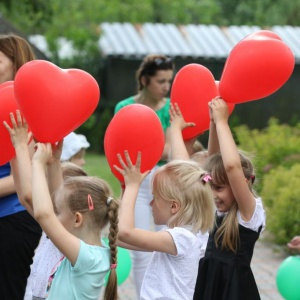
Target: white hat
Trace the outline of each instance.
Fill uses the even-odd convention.
[[[78,153],[82,148],[87,149],[90,145],[86,139],[87,138],[83,135],[78,135],[74,132],[71,132],[70,134],[65,137],[63,143],[63,147],[61,157],[61,161],[67,161],[71,159],[71,157]]]

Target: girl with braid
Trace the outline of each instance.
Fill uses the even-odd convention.
[[[95,177],[87,176],[67,177],[55,192],[54,203],[52,203],[45,172],[46,167],[52,158],[52,144],[37,143],[35,152],[32,159],[32,200],[34,217],[47,235],[64,256],[61,261],[59,266],[49,280],[48,300],[59,299],[69,300],[78,299],[91,299],[98,300],[107,272],[111,270],[103,299],[110,300],[117,300],[117,280],[116,276],[117,256],[116,245],[118,230],[118,202],[113,199],[111,190],[107,182]],[[101,230],[110,222],[109,249],[100,243]]]
[[[15,118],[11,112],[12,129],[5,121],[4,124],[10,134],[12,143],[16,152],[16,159],[12,165],[12,168],[18,194],[25,200],[21,203],[33,217],[34,216],[44,229],[42,237],[34,257],[30,277],[28,278],[26,292],[24,300],[43,300],[49,294],[47,299],[98,299],[104,278],[108,270],[112,269],[110,277],[105,293],[105,299],[117,299],[116,287],[117,283],[115,268],[117,264],[116,257],[116,242],[118,230],[118,219],[117,215],[118,203],[111,197],[112,193],[109,187],[103,180],[88,176],[81,167],[69,162],[61,162],[61,154],[63,146],[63,140],[54,145],[37,145],[37,150],[32,164],[30,159],[32,147],[27,145],[31,135],[28,131],[28,125],[17,109]],[[110,222],[110,249],[101,245],[100,239],[101,229]],[[45,172],[47,172],[47,182]]]

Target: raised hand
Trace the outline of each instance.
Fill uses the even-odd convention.
[[[19,110],[17,110],[16,113],[17,121],[15,118],[13,113],[11,111],[10,116],[10,117],[12,125],[12,129],[5,120],[3,123],[5,127],[8,131],[10,135],[13,146],[16,148],[19,146],[25,145],[27,147],[28,143],[32,137],[32,133],[28,131],[28,126],[26,120],[22,118],[21,114]]]
[[[210,102],[209,103],[210,112],[211,118],[215,124],[220,121],[226,121],[227,123],[229,116],[229,112],[227,104],[222,98],[218,97],[216,97]]]
[[[38,162],[45,166],[48,163],[52,156],[52,147],[50,143],[45,143],[47,144],[41,143],[37,143],[35,147],[36,149],[32,159],[33,162]]]
[[[169,113],[170,113],[171,126],[178,128],[181,130],[188,127],[194,127],[195,125],[195,123],[191,122],[186,122],[184,119],[179,107],[177,103],[171,103],[170,105],[170,109]]]
[[[127,150],[126,151],[125,149],[124,154],[126,160],[126,164],[123,160],[121,155],[119,153],[117,156],[122,168],[118,167],[119,166],[113,165],[113,166],[120,174],[124,176],[124,179],[126,188],[131,185],[137,185],[139,186],[144,179],[148,174],[151,171],[147,171],[143,173],[142,174],[140,170],[141,162],[141,152],[138,152],[137,157],[136,163],[134,166],[130,158],[129,154]]]

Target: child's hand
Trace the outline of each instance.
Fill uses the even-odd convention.
[[[222,98],[218,97],[216,97],[210,102],[209,103],[210,112],[211,116],[212,119],[215,124],[221,121],[226,121],[227,123],[229,116],[229,112],[227,104]]]
[[[181,112],[177,103],[174,103],[174,106],[171,102],[170,107],[170,109],[169,114],[170,112],[171,127],[175,128],[175,127],[180,129],[181,130],[188,127],[194,127],[195,125],[195,123],[189,122],[185,122]]]
[[[130,185],[135,185],[135,184],[139,186],[144,179],[148,174],[151,171],[147,171],[143,173],[142,174],[140,170],[141,160],[141,152],[138,152],[136,164],[137,165],[133,165],[130,158],[129,154],[127,150],[125,150],[124,153],[126,160],[127,166],[125,163],[122,158],[120,154],[117,155],[120,163],[123,168],[123,169],[115,165],[113,166],[120,174],[124,176],[124,179],[126,188]]]
[[[44,143],[37,143],[35,147],[36,147],[36,151],[33,156],[32,161],[34,162],[38,162],[45,166],[48,163],[52,156],[52,147],[50,143],[42,144]]]
[[[10,113],[10,117],[12,125],[12,129],[5,120],[3,123],[5,127],[8,131],[10,135],[11,140],[14,147],[15,149],[16,147],[25,145],[27,147],[29,141],[30,141],[32,134],[30,131],[28,134],[28,126],[26,120],[22,118],[21,114],[19,110],[17,110],[16,113],[17,121],[16,121],[13,113]]]
[[[300,250],[300,236],[296,236],[286,245],[291,249],[295,249]]]
[[[48,163],[49,165],[52,164],[59,162],[60,162],[61,158],[62,151],[63,145],[63,140],[60,140],[57,144],[53,144],[51,145],[52,149],[52,156],[49,160]]]

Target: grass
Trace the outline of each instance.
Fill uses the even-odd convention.
[[[97,176],[104,180],[109,184],[113,191],[115,197],[119,197],[120,193],[120,184],[117,178],[112,173],[105,156],[100,154],[90,153],[86,153],[85,155],[85,159],[86,163],[84,166],[84,170],[91,176]]]

